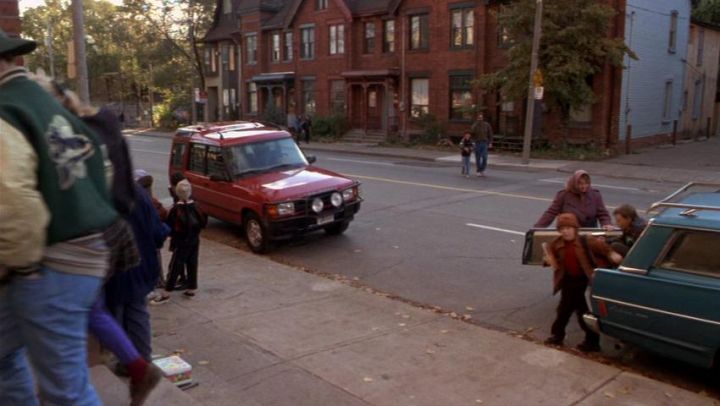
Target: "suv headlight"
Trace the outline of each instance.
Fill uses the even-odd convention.
[[[278,217],[289,216],[295,214],[295,207],[293,202],[282,203],[268,206],[268,213],[272,218]]]
[[[358,189],[357,187],[353,187],[343,191],[342,194],[343,201],[348,202],[350,202],[356,200],[358,196]]]
[[[335,208],[339,208],[343,203],[344,199],[342,195],[340,193],[336,192],[331,195],[331,203]]]

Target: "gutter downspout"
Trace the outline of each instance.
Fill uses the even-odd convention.
[[[401,93],[400,112],[402,115],[402,126],[401,135],[404,140],[408,140],[407,129],[407,91],[406,68],[406,19],[399,13],[402,22],[401,37],[401,44],[402,48],[401,55]]]

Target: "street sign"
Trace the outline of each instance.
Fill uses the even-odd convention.
[[[544,95],[544,87],[540,86],[541,87],[535,87],[534,90],[534,98],[537,100],[542,100]]]
[[[194,91],[195,98],[195,102],[203,104],[207,103],[208,99],[208,95],[206,91],[195,88]]]

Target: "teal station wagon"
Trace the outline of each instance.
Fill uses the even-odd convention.
[[[650,212],[658,212],[618,269],[596,269],[591,292],[591,313],[584,316],[588,325],[602,333],[660,354],[703,367],[720,366],[720,190],[709,192],[692,191],[701,186],[691,183],[651,207]]]

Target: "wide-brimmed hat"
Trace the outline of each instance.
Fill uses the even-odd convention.
[[[36,49],[37,45],[36,41],[27,40],[19,38],[13,38],[8,35],[4,31],[0,30],[0,56],[18,56],[30,53]]]

